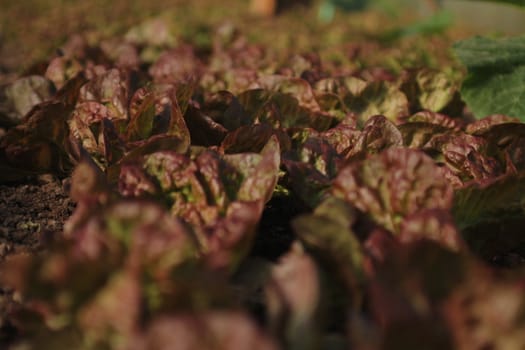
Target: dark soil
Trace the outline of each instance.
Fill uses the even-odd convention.
[[[14,185],[0,185],[0,211],[2,215],[0,222],[0,259],[13,252],[31,251],[38,247],[41,235],[51,235],[61,232],[64,222],[72,213],[74,205],[65,191],[61,181],[50,175],[43,175],[28,182]]]
[[[36,178],[30,179],[23,183],[0,185],[0,261],[4,260],[8,255],[15,253],[31,253],[39,249],[42,237],[47,237],[58,234],[62,231],[64,223],[72,213],[74,205],[65,191],[61,181],[50,175],[43,175]],[[0,286],[0,348],[11,339],[16,336],[15,330],[9,323],[6,316],[15,303],[16,297],[11,291]]]
[[[285,253],[289,250],[290,246],[295,238],[295,236],[290,225],[290,219],[295,217],[307,211],[307,208],[298,207],[296,203],[287,196],[280,196],[276,195],[267,203],[259,224],[258,232],[255,238],[254,244],[250,255],[263,258],[275,262]]]

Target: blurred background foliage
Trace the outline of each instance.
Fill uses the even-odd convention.
[[[2,0],[0,15],[0,84],[8,73],[23,72],[40,60],[47,58],[73,33],[83,32],[95,42],[100,38],[124,33],[131,27],[151,17],[161,16],[171,23],[176,34],[190,40],[206,40],[206,27],[227,20],[239,27],[248,38],[270,44],[277,49],[281,48],[320,50],[331,45],[360,38],[395,40],[399,38],[416,34],[445,34],[450,38],[464,37],[476,32],[517,33],[525,31],[525,13],[510,5],[478,1],[442,0],[271,0],[235,0],[224,3],[211,0],[115,0],[110,2],[99,0],[84,1],[78,0],[34,0],[28,1]],[[254,15],[253,6],[255,2],[265,3],[274,2],[276,15],[262,16]],[[472,16],[472,5],[476,10],[476,16]]]

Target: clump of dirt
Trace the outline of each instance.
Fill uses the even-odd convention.
[[[53,234],[61,232],[65,221],[72,213],[74,205],[64,188],[60,180],[50,175],[44,175],[24,183],[5,185],[0,185],[0,260],[4,259],[6,255],[16,252],[31,251],[37,248],[42,234]]]

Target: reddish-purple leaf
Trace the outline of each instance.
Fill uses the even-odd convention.
[[[423,209],[450,209],[452,202],[452,188],[440,174],[439,168],[434,164],[433,160],[421,152],[408,149],[392,147],[379,154],[371,156],[363,161],[351,163],[340,172],[333,184],[332,193],[353,205],[370,217],[376,222],[394,233],[398,233],[404,217]]]

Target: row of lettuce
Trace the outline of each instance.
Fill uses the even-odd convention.
[[[496,114],[476,121],[465,108],[453,79],[443,72],[426,68],[408,69],[396,74],[378,67],[346,67],[339,61],[323,61],[313,52],[279,57],[260,45],[252,44],[228,26],[218,28],[208,50],[188,44],[150,43],[137,36],[109,40],[93,47],[80,37],[72,37],[58,56],[2,89],[0,114],[7,131],[0,141],[0,181],[10,183],[42,172],[71,177],[71,196],[77,205],[63,232],[46,241],[40,254],[9,257],[2,267],[2,280],[18,295],[5,321],[15,326],[28,348],[189,349],[314,349],[318,347],[368,349],[417,349],[423,342],[433,349],[520,348],[525,346],[523,276],[519,269],[499,271],[494,266],[516,267],[524,262],[521,253],[525,243],[518,230],[523,221],[525,126],[514,118]],[[295,240],[278,262],[251,255],[254,239],[265,240],[266,231],[258,229],[263,214],[279,197],[302,214],[281,218]]]

